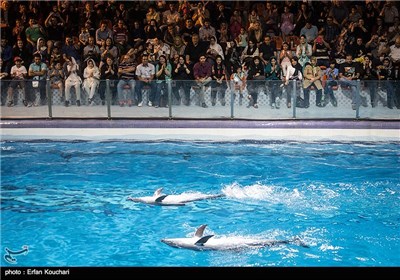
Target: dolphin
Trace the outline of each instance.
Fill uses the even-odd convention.
[[[161,242],[173,247],[177,248],[181,248],[199,251],[212,250],[231,250],[254,249],[292,243],[303,247],[308,248],[309,246],[304,243],[297,237],[291,240],[279,240],[261,239],[232,236],[233,237],[214,237],[214,235],[207,235],[203,236],[204,231],[207,225],[205,224],[198,227],[193,237],[183,238],[169,238],[161,239]]]
[[[187,204],[185,203],[202,200],[217,198],[225,196],[224,194],[211,195],[207,194],[197,193],[189,193],[177,195],[167,195],[162,193],[163,188],[158,188],[152,196],[136,197],[128,197],[127,199],[131,201],[154,205],[163,206],[183,206]]]

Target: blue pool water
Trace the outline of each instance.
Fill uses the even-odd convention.
[[[353,266],[400,266],[400,147],[398,142],[383,143],[357,142],[342,143],[336,142],[254,142],[250,141],[228,142],[103,142],[85,141],[70,142],[40,141],[1,141],[1,266],[57,266],[202,267],[238,266],[242,267]],[[198,225],[207,224],[206,234],[241,239],[287,239],[300,238],[309,248],[288,244],[269,247],[227,251],[195,251],[171,247],[161,242],[163,238],[192,237]],[[205,194],[226,194],[221,198],[191,202],[183,206],[155,206],[129,201],[128,197],[151,196],[158,187],[164,187],[164,192],[188,197]],[[28,245],[29,251],[16,256],[14,265],[7,257],[5,249],[21,250]]]

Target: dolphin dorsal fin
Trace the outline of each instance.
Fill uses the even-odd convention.
[[[202,237],[205,229],[207,225],[205,224],[203,225],[202,225],[196,230],[195,235],[197,237]]]
[[[205,236],[199,239],[195,244],[195,245],[199,246],[203,246],[210,238],[214,236],[215,235],[209,235]]]
[[[162,200],[164,200],[168,195],[163,195],[159,196],[156,200],[155,198],[155,202],[159,202],[157,203],[162,202]]]
[[[162,192],[163,188],[162,186],[161,188],[159,188],[154,192],[153,196],[160,196]]]

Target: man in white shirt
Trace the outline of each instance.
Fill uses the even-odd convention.
[[[27,106],[29,105],[27,101],[25,87],[25,81],[24,81],[28,73],[26,67],[22,65],[22,60],[20,57],[16,56],[14,59],[15,64],[11,69],[10,73],[12,80],[9,85],[7,93],[7,106],[10,107],[14,106],[14,91],[18,86],[22,89],[24,98],[23,101],[24,105]]]

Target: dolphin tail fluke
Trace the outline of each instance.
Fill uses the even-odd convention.
[[[195,236],[198,237],[202,237],[205,229],[207,226],[208,225],[204,224],[202,225],[198,228],[197,229],[195,233]]]
[[[295,237],[292,241],[291,239],[291,243],[292,243],[305,248],[309,248],[309,245],[308,245],[304,242],[298,237]]]
[[[203,246],[210,238],[214,236],[215,235],[209,235],[205,236],[199,239],[195,244],[195,245],[199,246]]]
[[[159,188],[155,191],[153,196],[160,196],[163,190],[163,187],[162,187],[160,188]]]

